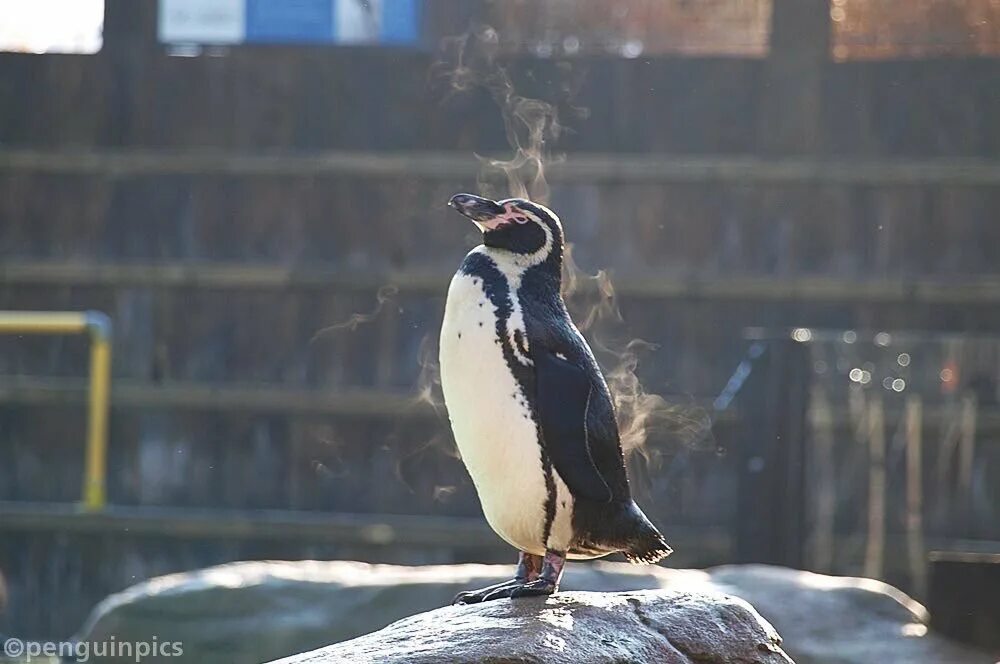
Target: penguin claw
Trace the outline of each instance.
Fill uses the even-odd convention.
[[[451,603],[453,605],[461,605],[478,603],[482,601],[482,596],[480,596],[480,592],[474,591],[462,591],[454,597]]]

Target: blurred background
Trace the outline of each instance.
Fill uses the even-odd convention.
[[[995,0],[530,0],[505,2],[441,0],[0,0],[0,310],[104,312],[113,330],[105,503],[83,509],[91,340],[87,335],[0,334],[0,570],[9,586],[0,631],[36,638],[65,638],[102,597],[153,576],[236,560],[321,558],[401,563],[512,562],[514,553],[485,526],[473,488],[456,454],[434,380],[436,341],[448,280],[477,234],[443,205],[454,192],[504,189],[486,158],[511,159],[517,139],[538,120],[546,143],[520,144],[545,158],[547,188],[532,170],[531,187],[561,215],[578,269],[571,304],[630,406],[638,404],[639,449],[629,457],[637,499],[677,551],[665,564],[678,567],[752,561],[884,579],[925,601],[931,551],[1000,552],[1000,3]]]

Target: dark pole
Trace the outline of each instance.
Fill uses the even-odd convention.
[[[737,457],[738,461],[737,560],[742,563],[762,563],[801,567],[803,563],[805,504],[804,472],[806,451],[806,419],[809,403],[809,382],[810,356],[808,344],[784,338],[766,340],[766,349],[743,388],[739,406],[742,430],[738,437]]]
[[[770,47],[764,66],[762,81],[762,95],[758,120],[758,151],[763,154],[808,154],[822,151],[823,88],[826,65],[829,60],[831,25],[829,0],[773,0]]]
[[[142,122],[150,120],[144,109],[157,80],[152,71],[157,49],[157,32],[158,2],[154,0],[105,0],[104,41],[101,56],[108,73],[107,94],[107,112],[100,143],[117,147],[127,147],[141,142]]]

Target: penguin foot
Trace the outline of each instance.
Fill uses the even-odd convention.
[[[478,590],[464,591],[457,594],[451,604],[470,604],[510,597],[513,590],[537,579],[543,567],[543,557],[519,551],[519,559],[516,573],[513,579],[486,587]]]
[[[455,596],[452,604],[472,604],[507,598],[514,598],[549,595],[554,593],[557,589],[557,584],[550,579],[538,578],[531,581],[527,581],[515,579],[474,591],[464,591]]]
[[[539,578],[535,580],[512,588],[509,592],[509,597],[512,599],[523,597],[543,596],[553,594],[557,589],[557,585],[554,581],[544,578]]]

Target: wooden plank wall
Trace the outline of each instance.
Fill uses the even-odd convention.
[[[102,309],[115,319],[115,400],[111,428],[110,498],[120,505],[289,509],[477,517],[480,510],[439,415],[413,402],[427,339],[432,350],[447,276],[475,236],[442,206],[452,193],[476,186],[469,153],[505,150],[501,119],[487,95],[443,96],[428,76],[434,48],[410,51],[267,48],[235,49],[222,57],[170,58],[153,41],[155,4],[148,0],[110,0],[106,48],[99,56],[0,56],[0,309]],[[910,328],[987,332],[1000,331],[996,156],[1000,151],[1000,62],[986,59],[823,64],[810,94],[820,99],[803,170],[781,166],[782,142],[762,139],[769,118],[763,84],[782,68],[766,60],[723,58],[607,59],[588,57],[569,61],[514,59],[509,64],[523,94],[548,96],[572,129],[556,147],[568,153],[567,174],[554,179],[553,195],[584,271],[613,270],[627,327],[608,331],[620,340],[637,337],[659,344],[639,365],[644,384],[687,408],[717,394],[745,352],[744,327]],[[0,564],[11,579],[12,602],[37,608],[0,619],[0,627],[19,635],[64,637],[100,596],[151,574],[250,556],[341,556],[405,562],[505,559],[504,547],[399,549],[354,545],[128,539],[106,534],[35,533],[0,544]],[[0,493],[0,500],[71,501],[79,494],[84,339],[0,339]],[[712,446],[671,431],[654,435],[655,465],[637,467],[637,490],[652,516],[670,528],[695,533],[678,565],[722,562],[734,551],[731,539],[701,550],[697,534],[727,532],[736,516],[735,455],[727,454],[739,414],[720,421]],[[238,165],[260,153],[292,155],[285,173]],[[399,288],[372,320],[351,329],[322,330],[376,310],[381,285]],[[312,161],[332,151],[355,156],[354,166],[331,171]],[[406,169],[364,166],[375,155],[408,159]],[[604,163],[602,175],[572,174],[573,163]],[[663,162],[636,177],[635,152]],[[461,29],[461,14],[434,27],[442,34]],[[127,561],[104,567],[99,579],[87,575],[97,560]],[[209,163],[219,154],[237,155],[234,169]],[[744,160],[763,154],[765,179]],[[843,177],[864,162],[874,177]],[[50,598],[72,592],[73,601],[50,607]]]

